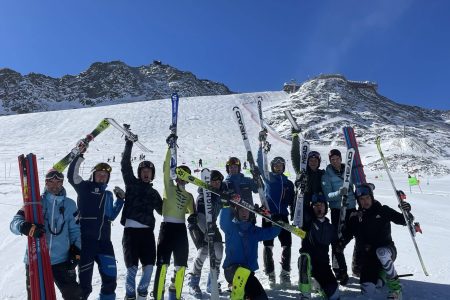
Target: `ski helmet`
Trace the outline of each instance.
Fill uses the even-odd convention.
[[[275,164],[283,164],[283,172],[285,171],[285,167],[286,163],[284,158],[280,157],[275,157],[275,159],[274,157],[270,163],[272,173],[273,171],[274,173],[274,169],[273,168]]]
[[[179,168],[190,174],[192,174],[190,169],[189,167],[185,165],[182,165],[177,167]]]
[[[224,180],[224,176],[217,170],[212,170],[210,176],[211,179],[209,180],[214,181],[218,180],[222,181]]]
[[[311,207],[313,206],[317,203],[324,203],[325,205],[325,212],[324,214],[326,215],[328,211],[328,203],[325,196],[321,193],[316,193],[312,195],[311,202]]]
[[[318,159],[319,166],[320,166],[321,160],[321,156],[319,152],[315,151],[310,151],[308,154],[308,162],[310,158],[314,158]]]
[[[55,179],[63,181],[64,179],[64,175],[60,172],[53,168],[52,168],[46,173],[45,180],[48,180]]]
[[[239,169],[239,173],[241,170],[241,164],[240,160],[236,157],[230,157],[226,163],[226,172],[229,173],[229,167],[232,165],[237,165]]]
[[[138,174],[138,178],[141,179],[141,170],[145,168],[148,168],[152,170],[152,179],[151,177],[150,181],[153,181],[155,176],[155,168],[154,164],[150,161],[145,160],[141,162],[140,162],[138,166],[137,172]]]
[[[95,183],[95,172],[100,171],[106,171],[108,174],[108,179],[106,183],[108,183],[110,178],[110,176],[112,169],[110,165],[104,162],[103,162],[96,164],[91,170],[91,181],[94,181]]]
[[[355,195],[359,203],[359,198],[362,196],[368,195],[371,197],[372,201],[374,201],[374,197],[373,192],[374,186],[371,184],[367,183],[363,183],[356,186]]]
[[[330,151],[328,155],[331,162],[331,157],[335,155],[341,158],[342,158],[341,152],[337,149],[334,149],[330,150]]]

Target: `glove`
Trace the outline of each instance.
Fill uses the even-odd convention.
[[[265,141],[267,138],[267,129],[264,128],[264,129],[259,132],[259,138],[258,136],[259,141]]]
[[[80,153],[80,154],[84,154],[86,151],[89,145],[89,144],[85,139],[81,139],[77,142],[76,147],[79,149]]]
[[[45,232],[44,225],[40,224],[34,224],[26,221],[22,223],[19,230],[23,235],[26,235],[32,237],[39,238],[43,236]]]
[[[340,187],[339,190],[339,195],[342,196],[347,195],[348,193],[348,189],[345,187]]]
[[[174,145],[172,144],[176,144],[176,143],[178,136],[172,133],[172,134],[169,135],[166,139],[166,143],[170,146]]]
[[[305,174],[301,174],[299,178],[296,180],[295,181],[295,186],[297,189],[301,187],[302,182],[306,181],[306,177],[305,179],[306,175]]]
[[[396,191],[398,196],[401,200],[405,200],[406,199],[406,195],[402,190],[398,190]]]
[[[254,170],[251,170],[250,173],[251,173],[253,177],[259,177],[261,174],[258,167],[255,166]]]
[[[193,224],[191,225],[197,224],[197,214],[194,213],[194,214],[189,215],[187,219],[188,224]]]
[[[297,130],[293,127],[291,127],[291,131],[292,135],[297,135],[302,131],[299,129]]]
[[[80,260],[81,250],[74,244],[72,244],[69,249],[69,268],[71,269],[75,269],[75,268],[78,264]]]
[[[399,206],[399,208],[400,208],[407,213],[409,213],[411,210],[411,206],[408,202],[404,201],[403,200]]]
[[[117,198],[123,200],[125,200],[125,193],[120,187],[116,186],[115,187],[113,191]]]
[[[344,250],[346,245],[344,240],[340,239],[340,241],[339,239],[335,246],[335,249],[337,253],[343,253]]]

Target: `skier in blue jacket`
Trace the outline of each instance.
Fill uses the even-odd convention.
[[[224,181],[226,189],[234,191],[234,193],[239,194],[241,200],[249,203],[253,204],[252,192],[257,194],[258,190],[255,182],[252,178],[246,177],[241,172],[241,163],[239,159],[235,157],[230,157],[226,163],[226,169],[227,175]]]
[[[273,227],[265,228],[257,227],[254,223],[250,221],[250,212],[247,210],[236,205],[232,209],[228,206],[222,208],[220,215],[220,226],[225,235],[225,257],[223,265],[225,278],[233,286],[232,293],[232,297],[243,299],[259,300],[268,299],[264,289],[262,285],[254,275],[254,272],[259,268],[258,263],[258,244],[260,241],[273,239],[281,232],[279,227]]]
[[[294,184],[284,174],[286,162],[282,157],[275,157],[270,164],[271,171],[268,177],[264,177],[264,172],[261,173],[264,183],[266,201],[269,207],[268,208],[272,215],[278,215],[280,219],[288,223],[289,221],[289,214],[288,207],[293,214],[294,208],[294,203],[295,193]],[[280,283],[284,285],[291,285],[290,275],[292,236],[290,232],[283,229],[278,236],[282,249],[281,258],[281,263],[282,269],[280,273]],[[275,284],[275,269],[273,257],[273,253],[274,239],[263,241],[264,247],[263,253],[264,271],[269,278],[270,284]],[[259,169],[263,171],[262,149],[260,145],[258,152],[258,156],[257,160]],[[271,227],[272,223],[262,219],[262,228]],[[266,134],[266,131],[262,131],[260,134]]]
[[[56,170],[52,169],[47,172],[45,182],[45,189],[41,198],[42,208],[45,224],[35,224],[25,221],[25,217],[24,208],[20,209],[14,217],[10,224],[10,229],[13,233],[18,235],[22,234],[27,236],[40,237],[45,234],[46,240],[48,246],[54,281],[65,300],[77,300],[81,299],[81,290],[76,280],[76,272],[75,270],[79,256],[81,246],[80,227],[75,218],[77,211],[76,202],[66,196],[66,192],[63,186],[64,175]],[[30,277],[28,265],[28,251],[26,251],[24,261],[26,265],[26,284],[28,299],[31,299],[30,282]]]
[[[94,166],[91,171],[91,175],[89,180],[83,180],[79,173],[79,167],[84,160],[83,153],[73,160],[68,169],[68,178],[69,182],[74,188],[78,195],[78,199],[79,217],[81,229],[81,238],[82,248],[79,269],[79,279],[83,294],[83,299],[87,299],[92,290],[92,279],[94,262],[97,263],[102,282],[100,294],[100,300],[116,299],[115,294],[117,273],[117,269],[113,246],[111,240],[111,222],[117,217],[121,210],[124,203],[125,194],[123,190],[115,190],[117,199],[114,203],[112,192],[106,190],[110,178],[111,168],[107,163],[99,163]]]

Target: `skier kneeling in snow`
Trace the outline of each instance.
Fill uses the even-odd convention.
[[[374,199],[372,187],[370,184],[361,184],[356,187],[355,194],[359,204],[359,210],[351,214],[347,227],[344,227],[343,238],[340,242],[341,246],[345,245],[353,236],[360,239],[364,251],[362,259],[360,283],[362,293],[369,296],[375,292],[376,288],[382,287],[386,279],[389,290],[389,294],[387,299],[402,299],[402,288],[393,263],[395,260],[397,253],[391,234],[391,222],[401,225],[407,225],[402,213],[396,211],[388,206],[384,205]],[[410,212],[411,208],[410,204],[403,201],[400,207],[401,209],[412,216]]]
[[[225,277],[228,283],[232,284],[232,290],[231,299],[244,299],[257,300],[268,299],[267,295],[263,287],[253,273],[259,268],[257,263],[258,251],[258,242],[273,239],[280,233],[280,228],[276,226],[265,228],[255,226],[250,220],[250,212],[237,205],[232,208],[228,206],[222,208],[220,219],[220,226],[225,235],[225,259],[223,265]]]
[[[332,271],[330,265],[329,250],[330,244],[337,245],[338,237],[334,227],[326,216],[328,208],[328,204],[326,198],[323,194],[313,194],[311,198],[311,209],[305,210],[303,227],[307,233],[306,237],[302,241],[302,246],[300,250],[300,255],[298,263],[300,276],[299,285],[301,293],[301,300],[310,299],[312,287],[311,281],[311,277],[314,277],[329,300],[335,300],[340,299],[337,280]]]
[[[81,290],[76,280],[76,273],[75,268],[79,259],[81,243],[80,234],[80,228],[75,219],[77,212],[77,208],[75,202],[66,196],[66,192],[63,186],[64,175],[54,169],[50,169],[46,175],[45,184],[45,190],[42,196],[42,210],[44,213],[45,224],[31,224],[25,220],[24,208],[20,209],[14,217],[10,224],[10,229],[14,234],[30,236],[39,238],[45,234],[46,240],[49,247],[50,258],[54,280],[64,300],[77,300],[81,299]],[[26,266],[26,288],[29,300],[31,299],[30,282],[30,276],[28,264],[28,250],[24,259]]]
[[[112,169],[110,165],[104,162],[96,164],[91,171],[91,175],[89,180],[84,180],[79,174],[80,165],[84,161],[83,154],[79,154],[70,164],[67,175],[69,182],[78,194],[77,200],[79,212],[78,216],[80,223],[82,247],[79,268],[79,279],[83,295],[83,299],[87,299],[92,291],[92,281],[94,262],[97,263],[102,282],[99,300],[105,300],[116,299],[115,294],[117,274],[117,269],[113,245],[111,241],[111,224],[121,211],[125,197],[124,191],[117,187],[114,190],[117,200],[113,202],[113,197],[112,192],[106,190]],[[85,153],[85,147],[81,153]]]
[[[196,207],[197,211],[197,215],[191,215],[188,219],[188,227],[192,238],[197,249],[197,255],[194,261],[189,282],[190,289],[190,293],[198,298],[202,298],[202,292],[199,286],[201,271],[204,263],[209,254],[208,242],[207,241],[206,212],[204,196],[202,188],[198,188],[199,194],[197,198],[197,203]],[[211,192],[211,204],[212,208],[211,215],[215,234],[213,238],[216,271],[219,276],[220,266],[223,254],[223,246],[222,237],[220,232],[216,225],[218,216],[223,205],[219,196]],[[224,178],[220,172],[216,170],[211,170],[210,181],[211,186],[219,191],[223,189],[222,183]],[[211,294],[211,271],[209,274],[207,285],[207,292]],[[219,291],[220,293],[220,285],[218,282]]]
[[[154,233],[155,221],[153,210],[162,215],[162,200],[160,194],[153,187],[152,181],[155,179],[155,167],[152,162],[145,160],[140,162],[137,169],[137,177],[134,175],[131,163],[131,154],[134,140],[126,137],[126,143],[121,162],[121,169],[123,178],[126,188],[126,200],[121,218],[121,224],[125,227],[122,241],[125,264],[127,268],[126,282],[125,286],[126,294],[125,299],[133,299],[144,300],[147,298],[148,288],[156,259],[156,246]],[[136,278],[139,261],[142,263],[142,275],[136,291]]]

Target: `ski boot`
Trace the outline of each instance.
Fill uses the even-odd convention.
[[[138,293],[138,295],[136,299],[137,300],[146,300],[147,298],[147,294],[142,293]]]
[[[126,295],[124,298],[124,300],[136,300],[136,297],[134,296]]]
[[[276,278],[274,270],[273,272],[271,272],[267,274],[269,281],[269,285],[272,287],[276,285]]]
[[[398,277],[396,277],[392,279],[387,279],[387,284],[389,291],[389,293],[387,299],[390,300],[401,300],[402,298],[402,287],[400,283],[400,281]]]
[[[168,295],[168,300],[177,300],[176,297],[176,289],[174,284],[173,283],[169,286]]]
[[[189,293],[195,297],[195,298],[200,299],[202,298],[202,292],[199,286],[200,276],[192,274],[191,274],[188,285],[189,287]]]
[[[282,286],[287,287],[291,286],[290,272],[285,270],[282,270],[280,274],[280,283]]]
[[[311,298],[311,293],[305,292],[307,293],[301,293],[300,296],[300,300],[310,300]]]
[[[211,272],[208,277],[206,292],[210,294],[211,294]],[[217,282],[218,290],[219,294],[222,294],[221,286],[220,282]]]

